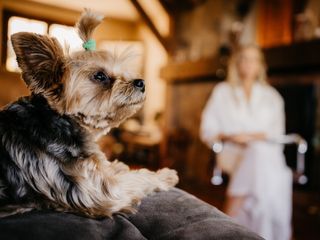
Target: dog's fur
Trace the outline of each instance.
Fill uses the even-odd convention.
[[[127,165],[117,161],[109,162],[99,149],[96,140],[102,135],[107,133],[112,127],[116,127],[128,117],[135,113],[143,104],[145,97],[143,81],[139,79],[140,85],[134,84],[136,77],[127,70],[127,59],[124,55],[115,56],[105,51],[81,51],[66,55],[55,38],[31,33],[21,32],[10,36],[23,78],[31,92],[30,96],[24,97],[5,107],[0,113],[0,203],[2,207],[2,216],[14,213],[28,211],[35,208],[40,209],[47,208],[84,214],[92,217],[109,216],[118,211],[134,212],[135,207],[146,195],[159,190],[167,190],[179,181],[175,170],[164,169],[154,172],[144,169],[130,171]],[[103,19],[100,15],[85,10],[76,26],[83,42],[90,40],[93,31]],[[103,80],[97,77],[98,72],[105,74]]]

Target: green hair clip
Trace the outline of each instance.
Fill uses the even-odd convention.
[[[88,51],[92,51],[96,49],[96,44],[95,40],[91,39],[87,40],[89,41],[83,43],[83,45],[82,45],[85,50]]]

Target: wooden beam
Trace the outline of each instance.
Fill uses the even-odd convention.
[[[159,0],[159,1],[164,7],[168,12],[175,13],[180,12],[189,11],[204,3],[209,0],[185,0],[181,1],[173,0]]]
[[[170,52],[169,44],[168,44],[167,40],[163,37],[155,26],[151,19],[145,11],[141,5],[138,1],[139,0],[130,0],[142,18],[149,28],[159,41],[167,52]]]
[[[160,76],[168,82],[172,83],[187,82],[193,82],[194,80],[205,79],[209,78],[212,79],[221,79],[225,77],[226,71],[225,67],[221,65],[218,58],[211,58],[209,59],[203,59],[196,61],[187,61],[180,63],[171,63],[163,67],[160,71]]]
[[[311,41],[295,43],[290,45],[279,46],[265,49],[263,50],[268,68],[268,75],[270,78],[272,83],[288,83],[290,78],[293,83],[299,83],[299,84],[311,82],[320,82],[320,55],[316,53],[320,52],[320,39],[316,39]],[[203,59],[196,61],[187,61],[178,63],[172,62],[162,68],[159,75],[168,82],[171,83],[181,83],[198,81],[202,81],[206,79],[217,80],[222,79],[226,72],[226,68],[220,62],[219,57],[211,57],[213,58]],[[311,76],[313,77],[304,77],[302,76]]]
[[[310,71],[315,71],[319,72],[320,66],[320,55],[318,54],[320,51],[320,40],[317,39],[313,40],[275,47],[269,48],[264,49],[264,53],[269,71],[270,74],[282,72],[293,73],[304,73]]]
[[[159,0],[159,2],[169,15],[171,16],[172,12],[172,8],[170,8],[170,4],[168,4],[168,2],[164,0]]]

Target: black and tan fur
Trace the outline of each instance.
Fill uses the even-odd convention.
[[[24,97],[5,107],[0,113],[0,202],[3,216],[33,209],[51,208],[60,211],[70,211],[94,217],[101,216],[109,216],[118,211],[134,211],[134,207],[147,195],[155,191],[168,189],[177,183],[178,178],[174,170],[164,169],[154,172],[144,169],[130,171],[127,165],[117,161],[110,163],[99,149],[96,140],[112,128],[117,126],[141,107],[145,99],[144,82],[128,71],[126,55],[115,56],[105,51],[80,51],[69,55],[64,52],[56,39],[32,33],[21,32],[12,35],[11,39],[18,63],[22,71],[22,77],[31,92],[30,96]],[[84,43],[90,39],[93,31],[102,20],[101,16],[85,11],[76,26]]]

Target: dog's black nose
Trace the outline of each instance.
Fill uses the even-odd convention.
[[[145,86],[144,81],[143,79],[135,79],[133,82],[134,87],[138,89],[142,92],[146,91],[145,90]]]

